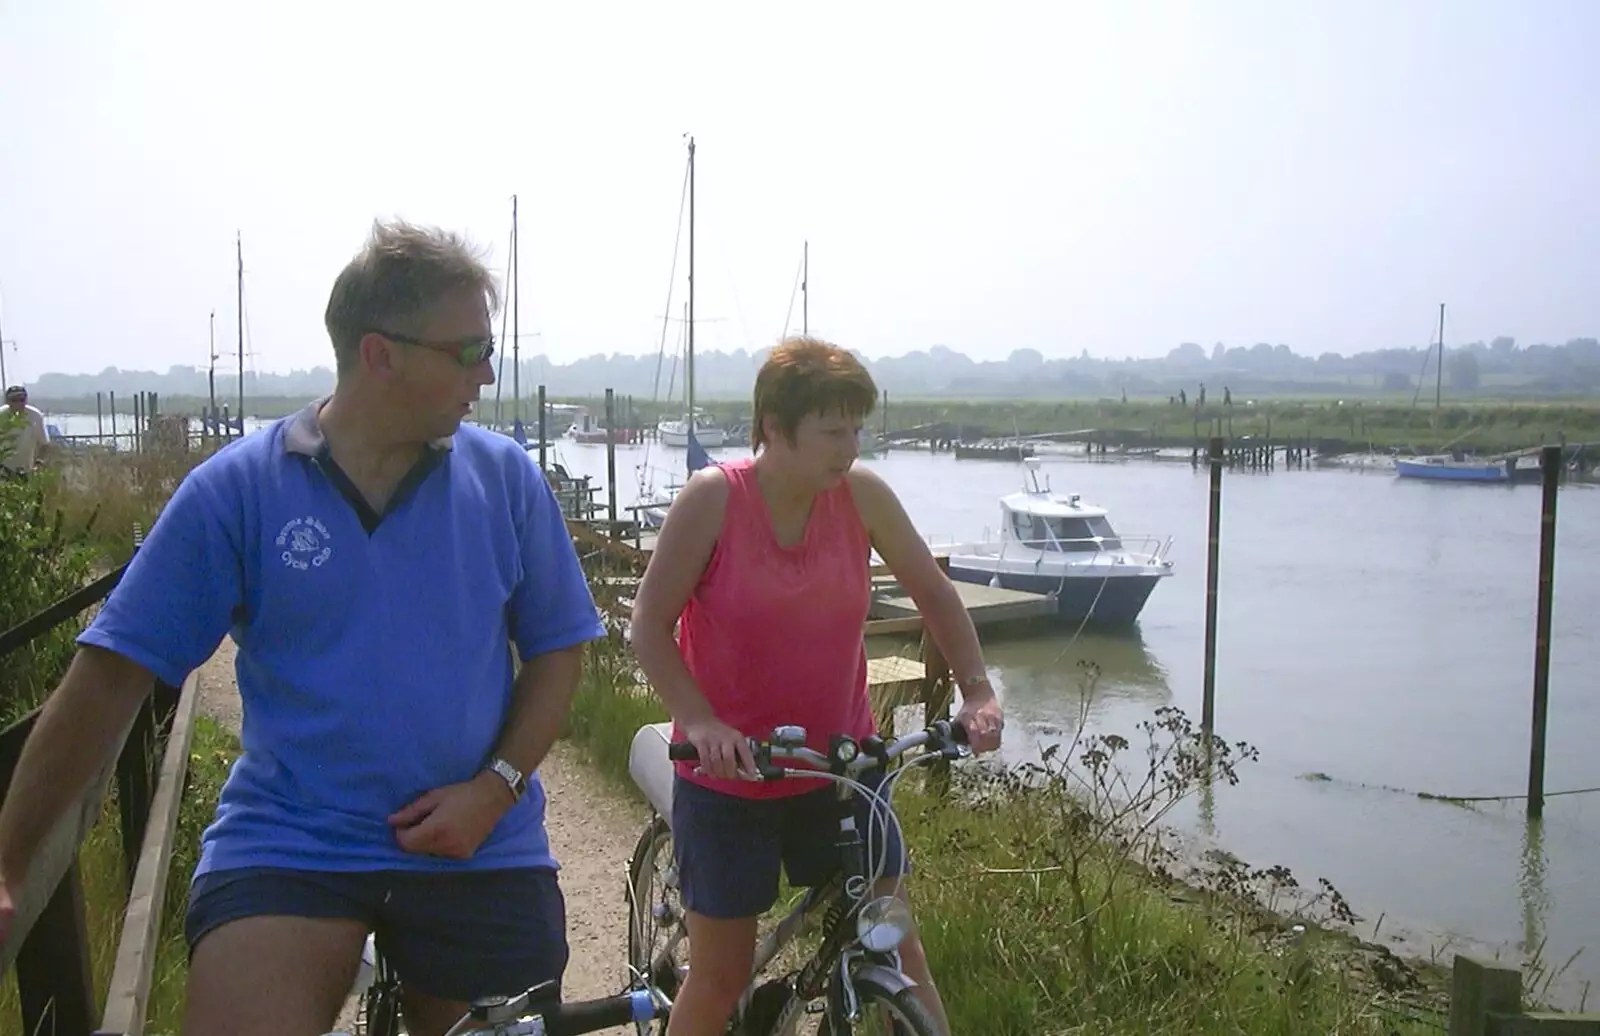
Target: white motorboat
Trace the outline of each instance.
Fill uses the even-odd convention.
[[[1026,458],[1023,490],[1000,499],[1000,532],[979,542],[932,546],[948,556],[951,579],[1043,594],[1055,598],[1059,619],[1076,624],[1087,619],[1097,625],[1130,625],[1136,620],[1156,584],[1173,574],[1173,563],[1167,558],[1172,538],[1121,535],[1111,526],[1107,509],[1083,502],[1077,494],[1065,495],[1052,492],[1036,458]]]

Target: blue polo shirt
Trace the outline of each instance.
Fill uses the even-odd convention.
[[[429,449],[381,515],[372,512],[330,457],[317,422],[320,402],[220,450],[183,479],[110,598],[78,640],[126,655],[175,687],[231,633],[237,644],[237,675],[243,708],[240,755],[223,787],[215,820],[204,832],[197,874],[248,865],[328,870],[554,867],[544,827],[544,791],[536,776],[472,858],[459,861],[401,850],[385,817],[426,791],[474,777],[491,757],[511,700],[514,646],[521,659],[584,642],[604,633],[555,498],[534,461],[509,437],[467,425]]]

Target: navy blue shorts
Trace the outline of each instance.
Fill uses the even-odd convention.
[[[765,799],[748,799],[712,790],[677,776],[674,785],[671,826],[682,901],[689,910],[706,917],[726,919],[760,916],[777,901],[780,867],[792,886],[803,887],[820,885],[840,870],[838,794],[833,785],[799,795]],[[884,877],[893,877],[909,871],[899,833],[890,824]],[[866,858],[868,874],[873,873],[886,844],[884,820],[870,820],[871,856]],[[853,801],[856,823],[864,841],[868,838],[871,804],[859,791]],[[876,789],[882,777],[861,782]]]
[[[564,902],[555,871],[545,868],[439,872],[379,871],[337,872],[252,867],[210,872],[199,877],[191,887],[185,930],[190,954],[208,932],[232,920],[263,915],[354,919],[375,932],[378,948],[405,985],[445,1000],[466,1001],[489,995],[516,994],[546,980],[560,981],[569,957]]]

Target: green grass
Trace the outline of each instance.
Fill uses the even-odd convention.
[[[634,794],[627,766],[632,737],[641,726],[668,720],[668,713],[658,697],[647,689],[619,622],[608,620],[607,636],[590,642],[586,655],[582,680],[568,715],[563,736],[577,747],[585,759],[618,787]],[[613,560],[597,554],[587,557],[584,565],[597,606],[607,615],[623,615],[615,578],[632,573]]]
[[[1335,400],[1268,400],[1249,407],[1238,401],[1230,408],[1209,400],[1204,410],[1156,402],[1103,400],[1048,403],[1043,402],[890,400],[890,429],[907,429],[940,422],[958,425],[968,437],[1026,435],[1089,429],[1112,433],[1126,441],[1184,445],[1212,434],[1237,437],[1269,435],[1278,442],[1290,439],[1331,440],[1352,448],[1433,450],[1450,444],[1483,451],[1523,448],[1556,441],[1564,434],[1571,442],[1600,441],[1600,406],[1577,403],[1479,403],[1446,405],[1436,413],[1431,406],[1411,407],[1409,400],[1355,399],[1340,403]]]
[[[1076,881],[1051,848],[1064,836],[1050,804],[1017,796],[986,808],[954,805],[911,790],[896,798],[917,867],[912,892],[928,957],[956,1031],[1001,1035],[1047,1032],[1095,1034],[1302,1033],[1386,1034],[1436,1032],[1439,1018],[1424,1005],[1383,1007],[1400,992],[1355,979],[1360,954],[1348,938],[1308,923],[1298,939],[1285,921],[1241,904],[1210,903],[1187,888],[1159,878],[1111,848],[1097,846],[1082,859]],[[1436,1024],[1407,1021],[1411,1012]],[[1088,910],[1075,905],[1079,886]]]

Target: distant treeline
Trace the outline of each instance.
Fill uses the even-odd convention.
[[[971,441],[1095,430],[1097,437],[1120,444],[1185,445],[1213,434],[1304,441],[1332,450],[1379,448],[1426,450],[1457,448],[1481,452],[1522,449],[1561,441],[1600,443],[1600,401],[1446,402],[1436,410],[1431,399],[1414,403],[1411,398],[1342,399],[1325,397],[1254,399],[1211,392],[1202,406],[1196,393],[1185,402],[1132,397],[1089,400],[985,399],[890,395],[867,422],[878,434]],[[291,414],[313,396],[247,398],[248,415],[267,418]],[[722,425],[736,429],[749,421],[751,404],[746,400],[722,400],[709,409]],[[647,429],[675,410],[671,406],[635,399],[634,420]],[[163,396],[158,404],[162,412],[198,414],[207,401],[194,396]],[[548,402],[582,404],[596,421],[604,415],[603,396],[550,396]],[[50,413],[81,411],[84,400],[39,399],[42,407]],[[530,425],[538,421],[534,402],[525,399],[520,416]],[[494,421],[493,401],[479,405],[477,421]],[[627,396],[615,401],[619,428],[627,422]],[[514,415],[507,399],[500,418],[508,424]],[[126,415],[128,404],[119,396],[118,411]]]
[[[1017,348],[1003,361],[977,361],[944,346],[866,362],[880,388],[909,397],[1073,399],[1109,397],[1195,397],[1202,383],[1216,396],[1225,388],[1242,396],[1316,396],[1431,395],[1441,387],[1453,399],[1570,397],[1600,394],[1600,341],[1586,337],[1562,343],[1521,346],[1509,336],[1447,348],[1442,379],[1438,375],[1437,348],[1390,348],[1348,356],[1330,352],[1315,357],[1299,354],[1281,343],[1234,346],[1182,343],[1160,358],[1139,360],[1091,357],[1086,350],[1076,357],[1048,359],[1036,348]],[[518,382],[526,399],[542,381],[553,397],[598,396],[608,387],[641,400],[682,398],[682,371],[671,356],[594,355],[563,365],[538,356],[522,362]],[[59,400],[112,391],[122,395],[143,391],[205,399],[209,393],[207,371],[193,367],[171,367],[166,373],[108,368],[96,374],[43,374],[31,387],[35,396]],[[702,401],[746,399],[766,351],[696,353],[696,392]],[[246,372],[246,399],[267,397],[310,398],[332,390],[333,369],[321,366],[282,374]],[[237,398],[237,373],[216,372],[218,403]],[[510,366],[501,364],[498,391],[509,398],[513,380]]]

